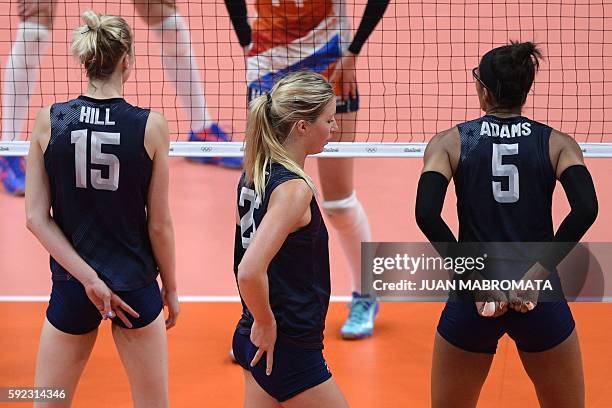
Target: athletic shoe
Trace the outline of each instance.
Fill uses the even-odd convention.
[[[0,177],[5,189],[9,194],[17,196],[23,196],[25,193],[25,161],[23,157],[7,156],[0,156]]]
[[[217,124],[214,123],[209,127],[196,132],[190,130],[189,141],[204,142],[229,142],[231,137],[221,130]],[[212,164],[234,169],[243,169],[243,157],[188,157],[187,160],[205,164]]]
[[[361,295],[353,291],[351,303],[348,306],[350,310],[349,317],[341,329],[341,335],[343,339],[360,339],[368,337],[372,335],[374,326],[374,321],[379,309],[379,304],[376,299],[369,295]]]

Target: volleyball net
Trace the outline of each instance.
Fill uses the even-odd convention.
[[[604,2],[547,0],[476,0],[418,1],[399,0],[391,2],[382,20],[361,51],[357,64],[360,109],[355,120],[356,137],[349,142],[329,144],[323,155],[330,157],[357,157],[370,156],[405,157],[421,156],[425,145],[433,135],[458,123],[481,116],[471,71],[485,52],[510,40],[533,41],[539,45],[545,57],[524,108],[524,115],[572,135],[582,146],[586,156],[612,157],[612,11]],[[208,143],[186,142],[192,123],[173,84],[166,78],[161,58],[162,41],[136,12],[133,2],[112,1],[38,0],[53,5],[53,25],[49,32],[48,45],[37,59],[40,68],[39,81],[27,83],[31,99],[17,98],[19,106],[6,106],[4,97],[1,111],[4,140],[0,145],[0,155],[25,154],[34,117],[41,106],[73,98],[85,90],[87,81],[82,69],[69,52],[72,30],[82,24],[81,14],[89,8],[100,14],[122,15],[133,28],[135,39],[135,68],[124,88],[125,98],[131,103],[162,112],[170,122],[173,156],[241,156],[247,115],[245,60],[223,1],[176,2],[177,9],[189,26],[193,59],[198,68],[210,116],[231,136],[231,143]],[[8,61],[20,23],[18,2],[13,0],[0,7],[0,61],[3,79],[10,68]],[[354,30],[362,16],[367,0],[346,0],[344,9]],[[15,119],[24,121],[22,130],[7,138],[4,125]],[[12,91],[3,80],[2,95]],[[249,17],[255,17],[254,4],[249,4]],[[280,3],[297,0],[269,0]]]

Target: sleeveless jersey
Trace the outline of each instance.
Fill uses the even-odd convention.
[[[301,347],[317,349],[323,348],[323,333],[330,295],[330,275],[328,245],[328,233],[314,196],[310,202],[311,220],[309,224],[289,234],[282,246],[269,264],[267,272],[269,283],[269,301],[277,323],[278,339]],[[269,200],[275,188],[287,181],[300,178],[297,174],[276,163],[271,166],[267,179],[264,198],[256,196],[254,189],[245,185],[244,173],[238,185],[238,205],[240,224],[236,226],[234,258],[234,271],[237,280],[238,267],[247,249],[267,211]],[[239,334],[249,335],[253,321],[253,317],[242,299],[243,313],[238,325]]]
[[[156,279],[158,271],[148,234],[146,206],[152,171],[152,161],[144,148],[144,137],[149,111],[131,105],[121,98],[99,100],[83,96],[64,103],[54,104],[51,108],[51,135],[48,147],[44,155],[45,167],[50,181],[53,218],[77,252],[98,274],[112,290],[120,291],[140,289]],[[70,279],[71,275],[52,257],[50,262],[53,279],[60,280]]]
[[[458,125],[461,142],[461,157],[454,179],[456,192],[459,223],[459,241],[484,242],[550,242],[554,235],[552,219],[552,196],[556,180],[549,153],[549,139],[552,128],[521,116],[508,118],[503,118],[487,115],[481,118]]]

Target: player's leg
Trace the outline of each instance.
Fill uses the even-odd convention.
[[[274,350],[274,360],[271,375],[266,375],[266,355],[253,367],[249,366],[257,351],[257,347],[250,341],[249,335],[241,334],[236,331],[233,338],[233,349],[238,363],[245,371],[245,407],[313,407],[311,406],[341,408],[347,406],[345,399],[333,379],[323,356],[322,350],[312,349],[307,349],[277,341]]]
[[[541,407],[546,408],[550,407],[561,408],[567,407],[577,408],[585,406],[585,386],[580,348],[577,334],[575,330],[567,339],[557,346],[547,351],[531,353],[519,350],[519,354],[527,373],[533,382],[538,398]]]
[[[36,365],[36,369],[34,385],[38,387],[51,387],[65,390],[67,399],[53,404],[35,404],[35,406],[54,407],[69,407],[81,375],[88,360],[97,336],[97,329],[101,321],[100,313],[87,296],[83,287],[78,281],[72,279],[64,281],[54,281],[45,319],[41,333]]]
[[[259,386],[249,371],[243,369],[245,384],[244,404],[244,408],[278,408],[282,406],[271,396]]]
[[[584,382],[580,348],[575,328],[575,323],[570,308],[565,300],[560,301],[540,301],[533,310],[523,314],[514,312],[516,317],[508,328],[508,334],[516,343],[520,357],[527,372],[534,384],[541,407],[584,407]]]
[[[177,96],[184,108],[191,127],[190,140],[197,141],[230,141],[230,137],[220,129],[211,116],[206,104],[202,80],[191,42],[191,37],[188,24],[177,9],[174,0],[134,0],[136,10],[151,29],[161,44],[161,54],[164,71],[167,78],[175,87]],[[220,165],[235,168],[242,168],[242,158],[199,158],[195,161]]]
[[[238,329],[236,329],[232,339],[232,355],[236,357],[235,362],[243,368],[245,386],[244,393],[244,408],[280,408],[278,400],[260,386],[249,370],[251,369],[250,364],[258,348],[250,341],[249,335],[240,334]],[[263,359],[265,365],[265,355]]]
[[[369,296],[361,294],[361,242],[371,241],[371,232],[367,216],[355,193],[353,179],[353,168],[354,160],[350,158],[336,158],[332,159],[318,159],[318,166],[321,185],[324,201],[322,206],[329,221],[338,234],[338,238],[349,265],[351,276],[353,297],[350,307],[349,317],[340,332],[344,338],[354,339],[370,336],[373,332],[374,320],[379,307],[377,301]],[[349,112],[336,115],[340,131],[334,135],[333,141],[346,141],[350,142],[355,140],[356,112]]]
[[[40,61],[46,52],[56,4],[56,1],[20,0],[18,4],[20,20],[20,24],[17,28],[11,51],[6,62],[2,92],[2,141],[11,141],[20,139],[29,115],[29,107],[31,98],[39,79]],[[25,169],[23,157],[0,157],[0,175],[6,191],[15,195],[23,195],[25,190]]]
[[[160,313],[154,321],[145,327],[136,329],[127,329],[113,323],[113,337],[129,379],[134,407],[167,407],[169,403],[168,396],[168,373],[167,340],[163,313]]]
[[[310,407],[325,408],[343,408],[349,406],[342,392],[332,377],[330,379],[321,384],[309,389],[286,401],[281,404],[283,408],[306,408]]]
[[[452,297],[454,299],[447,302],[441,314],[435,335],[431,379],[431,395],[433,408],[452,407],[460,408],[465,407],[476,407],[479,395],[488,373],[497,348],[498,340],[505,334],[508,323],[506,315],[495,318],[480,317],[472,300]]]
[[[76,387],[94,346],[97,335],[97,329],[83,335],[75,335],[62,332],[54,327],[45,319],[41,335],[37,358],[34,386],[55,388],[64,390],[66,394],[66,399],[52,403],[35,403],[33,407],[70,407]]]
[[[493,359],[493,354],[466,351],[451,344],[436,332],[432,362],[431,385],[432,408],[443,408],[450,407],[461,408],[476,407],[482,386],[487,376]]]
[[[113,337],[129,379],[134,407],[143,408],[167,407],[169,403],[168,396],[168,363],[167,340],[164,316],[162,310],[162,298],[156,281],[146,287],[135,291],[116,293],[128,304],[140,314],[139,318],[128,317],[134,327],[128,330],[119,319],[113,319]]]

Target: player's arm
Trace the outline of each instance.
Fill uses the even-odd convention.
[[[357,94],[356,75],[356,70],[357,56],[383,16],[386,10],[390,0],[368,0],[360,23],[352,41],[342,58],[337,64],[330,78],[330,82],[334,83],[337,82],[342,82],[342,97],[345,99],[352,98],[356,98]]]
[[[540,263],[550,269],[556,266],[573,248],[580,240],[594,222],[598,213],[598,203],[594,184],[590,173],[585,165],[581,149],[574,139],[567,135],[553,130],[550,137],[550,152],[557,179],[561,182],[570,206],[570,211],[558,228],[553,239],[553,247],[543,257]]]
[[[115,295],[98,276],[95,270],[90,267],[79,255],[51,216],[51,193],[49,180],[44,163],[43,146],[47,146],[50,136],[51,129],[50,120],[50,108],[46,107],[40,110],[36,118],[33,128],[27,162],[25,203],[26,209],[26,226],[37,238],[53,258],[84,286],[88,296],[100,311],[104,318],[112,317],[116,314],[131,328],[131,323],[125,318],[122,309],[134,316],[139,317],[137,313]]]
[[[453,167],[451,163],[451,149],[457,149],[454,145],[458,143],[458,138],[456,127],[447,131],[437,134],[428,144],[425,151],[423,169],[418,183],[417,196],[415,208],[415,215],[418,226],[430,242],[439,243],[458,242],[441,215],[448,185],[453,173]]]
[[[527,271],[522,279],[527,281],[546,279],[550,273],[567,255],[573,249],[596,219],[598,211],[598,204],[594,185],[590,174],[585,165],[581,149],[574,139],[566,134],[552,130],[549,141],[549,150],[552,166],[555,171],[556,178],[560,181],[566,194],[570,207],[570,213],[565,217],[554,236],[551,245],[541,256],[538,262]],[[537,291],[530,290],[510,291],[510,300],[512,308],[520,312],[525,313],[536,308],[539,295]]]
[[[267,374],[271,373],[274,344],[276,340],[276,322],[269,301],[269,291],[267,271],[270,262],[277,253],[290,233],[302,225],[303,220],[309,210],[309,204],[312,198],[312,192],[306,183],[300,179],[285,182],[275,189],[270,198],[267,211],[238,267],[238,286],[243,299],[254,318],[254,322],[251,332],[251,340],[259,349],[251,363],[255,365],[261,357],[263,352],[267,352]]]
[[[245,0],[225,0],[225,4],[231,21],[240,44],[246,52],[246,51],[251,43],[251,35],[252,33],[251,28],[248,22],[247,7]]]
[[[166,327],[170,328],[175,325],[180,310],[178,299],[175,266],[175,245],[173,224],[169,204],[169,174],[168,163],[169,141],[169,131],[166,119],[160,114],[156,112],[150,112],[145,131],[145,147],[153,162],[153,166],[147,205],[147,213],[148,231],[156,261],[158,265],[163,286],[162,295],[165,303],[168,307],[169,316],[166,320]]]
[[[391,0],[368,0],[361,20],[355,35],[348,49],[349,52],[355,55],[359,54],[363,46],[382,18]]]
[[[424,164],[421,176],[419,180],[415,210],[415,214],[418,226],[442,257],[452,256],[453,245],[457,240],[441,215],[448,185],[450,180],[453,176],[458,162],[461,148],[459,130],[455,127],[435,136],[428,144],[424,156]],[[497,317],[507,312],[507,303],[505,295],[498,291],[472,291],[478,313],[483,316],[490,317]],[[480,280],[484,278],[478,273],[473,271],[460,276],[462,280]]]

